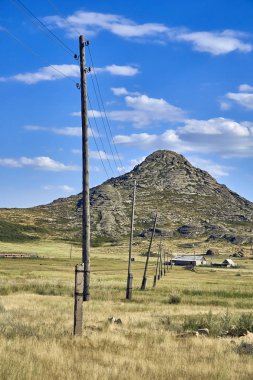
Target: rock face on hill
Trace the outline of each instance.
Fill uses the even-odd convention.
[[[238,236],[243,233],[249,237],[252,231],[251,223],[253,219],[253,204],[219,183],[205,171],[192,166],[183,156],[171,151],[159,150],[150,155],[130,172],[116,178],[112,178],[100,185],[91,189],[90,194],[91,216],[91,233],[93,238],[104,237],[119,239],[129,234],[133,183],[137,180],[135,229],[137,234],[144,236],[151,227],[155,211],[158,210],[158,219],[157,228],[166,231],[167,236],[195,237],[203,235],[219,239],[225,236]],[[59,199],[47,205],[24,210],[15,210],[15,221],[19,220],[22,215],[28,223],[40,227],[44,226],[48,235],[69,239],[80,237],[81,217],[81,211],[76,212],[76,203],[80,199],[80,195]],[[13,210],[6,210],[2,215],[12,222],[14,214]]]

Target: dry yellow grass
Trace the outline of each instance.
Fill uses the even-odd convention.
[[[211,311],[215,314],[230,313],[234,315],[252,311],[253,262],[249,259],[238,261],[240,268],[235,270],[219,270],[212,272],[207,268],[197,269],[196,273],[181,269],[174,269],[159,281],[156,290],[152,289],[153,267],[149,273],[147,292],[142,292],[138,289],[141,282],[144,258],[136,253],[133,265],[134,281],[133,302],[125,302],[125,293],[127,254],[127,246],[96,248],[92,249],[92,267],[91,300],[84,304],[84,333],[82,338],[72,337],[73,319],[73,302],[74,264],[80,261],[80,249],[74,248],[72,261],[69,257],[69,244],[46,242],[20,246],[0,245],[0,250],[36,252],[46,258],[39,260],[0,260],[0,348],[0,379],[6,380],[91,379],[147,379],[169,379],[232,380],[253,378],[253,356],[241,355],[235,352],[232,340],[239,342],[239,339],[206,337],[178,338],[176,332],[176,328],[170,328],[169,319],[174,326],[180,326],[186,316],[190,316]],[[168,304],[169,295],[175,293],[181,296],[181,304]],[[110,324],[107,319],[112,316],[122,319],[122,325]],[[156,259],[152,258],[152,266]]]

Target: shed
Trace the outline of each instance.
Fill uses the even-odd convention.
[[[231,267],[236,267],[236,264],[234,263],[232,259],[226,259],[222,262],[222,266]]]
[[[207,263],[207,262],[204,256],[202,255],[179,255],[172,259],[172,263],[175,265],[182,266],[190,266],[188,265],[196,266],[203,265]]]

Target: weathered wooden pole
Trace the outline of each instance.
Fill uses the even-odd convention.
[[[163,262],[164,260],[163,265],[164,277],[166,274],[166,253],[164,249],[164,256],[163,254],[164,259]]]
[[[74,335],[82,336],[83,312],[83,292],[84,270],[84,264],[77,264],[75,268],[75,279],[74,308],[74,332],[73,330]]]
[[[156,211],[155,217],[153,229],[149,246],[147,254],[145,266],[144,271],[142,283],[141,288],[141,290],[145,290],[146,286],[147,278],[147,272],[149,260],[152,244],[152,243],[155,233],[157,218],[157,213]]]
[[[161,242],[160,244],[160,278],[162,278],[163,274],[163,262],[162,251],[163,253]]]
[[[156,266],[154,278],[153,285],[153,287],[156,287],[157,277],[158,273],[159,259],[159,253],[158,251],[157,257]]]
[[[126,299],[131,300],[132,298],[132,288],[133,276],[131,272],[132,252],[133,231],[134,229],[134,215],[135,207],[136,187],[136,179],[134,182],[133,194],[132,203],[132,211],[131,222],[130,237],[129,250],[128,269],[127,283],[126,294]]]
[[[79,36],[80,64],[80,71],[81,81],[80,85],[81,91],[81,108],[82,130],[82,186],[83,184],[82,195],[83,202],[82,204],[83,208],[82,221],[82,260],[84,265],[83,300],[88,302],[90,295],[89,289],[90,279],[90,209],[89,186],[89,173],[88,150],[88,125],[87,96],[86,73],[87,72],[85,54],[85,47],[88,42],[86,43],[83,35]]]

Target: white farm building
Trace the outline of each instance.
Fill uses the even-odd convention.
[[[207,262],[204,256],[202,255],[178,255],[172,259],[172,263],[175,265],[182,266],[191,266],[189,265],[196,266],[203,265],[207,263]]]

